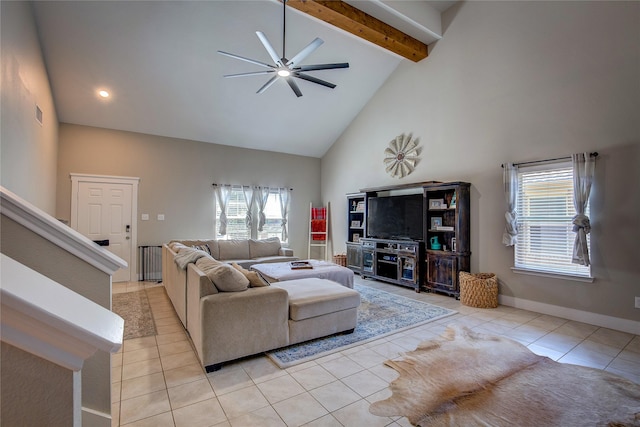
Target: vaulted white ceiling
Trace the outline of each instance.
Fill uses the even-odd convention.
[[[322,157],[404,58],[291,8],[287,8],[286,53],[291,57],[318,36],[326,42],[308,57],[302,64],[349,62],[351,68],[309,72],[314,76],[338,85],[335,90],[297,79],[303,96],[298,99],[284,81],[279,81],[262,94],[255,93],[268,79],[268,75],[226,79],[222,75],[262,70],[257,66],[217,54],[221,50],[268,63],[272,61],[254,32],[263,31],[280,54],[282,49],[282,4],[274,0],[237,1],[69,1],[34,2],[34,11],[59,120],[63,122],[316,157]],[[430,35],[421,26],[432,18],[431,8],[444,9],[453,2],[395,1],[348,1],[356,7],[362,2],[362,9],[392,25],[405,27],[404,31],[417,37]],[[112,95],[107,101],[96,94],[101,89],[109,91]]]

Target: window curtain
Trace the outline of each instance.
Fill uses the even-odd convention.
[[[216,198],[220,208],[219,227],[219,234],[223,236],[226,235],[227,225],[227,217],[226,213],[227,209],[227,205],[231,194],[231,186],[225,185],[217,185],[215,188],[215,192]]]
[[[595,158],[588,153],[572,154],[574,202],[576,213],[572,220],[573,226],[573,230],[576,234],[573,251],[572,263],[586,266],[590,265],[587,236],[590,232],[590,219],[584,214],[589,198],[594,175],[595,165]]]
[[[258,222],[258,231],[262,233],[264,225],[266,222],[266,217],[264,211],[269,195],[270,191],[269,187],[256,187],[256,193],[255,200],[257,204],[258,208],[258,213],[259,217]]]
[[[514,246],[517,242],[518,226],[517,219],[516,204],[518,192],[518,183],[517,174],[518,170],[517,166],[511,163],[504,164],[503,176],[503,180],[507,210],[505,214],[506,225],[503,234],[502,241],[505,246]]]
[[[254,193],[253,189],[249,186],[243,186],[242,189],[245,202],[246,206],[246,212],[245,221],[247,230],[251,231],[252,226],[253,222],[253,216],[252,211],[254,203]]]
[[[288,240],[288,235],[287,226],[290,204],[291,189],[286,188],[280,188],[279,191],[282,222],[282,240],[286,243]]]

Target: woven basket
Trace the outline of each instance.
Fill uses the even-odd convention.
[[[479,308],[494,308],[498,306],[498,286],[496,274],[491,273],[482,273],[472,274],[464,272],[460,272],[459,276],[460,282],[460,300],[463,305]]]
[[[345,267],[346,267],[346,254],[341,254],[337,255],[334,255],[333,258],[333,262],[338,265]]]

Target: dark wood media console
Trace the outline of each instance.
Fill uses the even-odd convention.
[[[369,277],[413,288],[416,292],[420,291],[421,278],[420,269],[420,260],[424,258],[424,246],[422,242],[407,240],[397,240],[366,238],[361,240],[361,248],[362,256],[360,276],[364,278]]]
[[[413,288],[417,293],[421,290],[444,293],[459,298],[459,283],[458,272],[470,270],[470,184],[463,182],[442,183],[438,182],[426,182],[399,186],[364,189],[357,193],[347,195],[348,209],[348,217],[347,266],[363,277],[367,277]],[[370,197],[383,197],[398,190],[417,190],[422,192],[422,240],[409,240],[392,238],[386,239],[372,237],[368,225],[369,207],[367,203]]]

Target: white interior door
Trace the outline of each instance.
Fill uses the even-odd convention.
[[[128,267],[115,272],[112,278],[113,282],[132,281],[132,272],[135,265],[134,210],[134,185],[130,183],[110,182],[103,180],[97,182],[86,180],[88,181],[78,181],[74,190],[76,194],[71,196],[76,198],[75,219],[72,212],[72,227],[92,240],[98,242],[108,250],[127,262]]]

